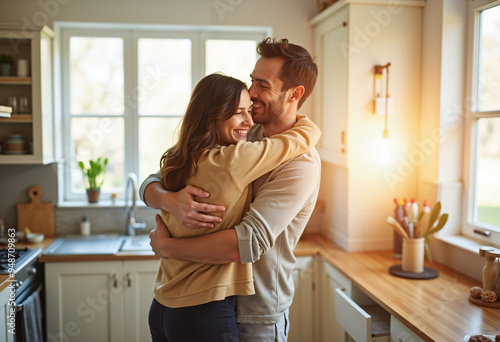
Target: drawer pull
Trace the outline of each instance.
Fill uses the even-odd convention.
[[[118,288],[118,286],[117,273],[113,273],[112,276],[113,288],[116,288],[114,289]]]

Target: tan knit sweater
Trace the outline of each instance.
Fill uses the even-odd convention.
[[[262,175],[270,171],[283,162],[308,151],[315,146],[321,135],[319,128],[305,116],[299,116],[296,125],[288,131],[257,142],[241,142],[228,146],[219,146],[204,153],[197,162],[198,170],[196,175],[188,180],[188,184],[204,189],[210,193],[210,199],[199,199],[207,202],[225,205],[226,209],[222,216],[224,220],[213,228],[195,229],[182,225],[172,214],[162,211],[161,215],[172,236],[176,238],[190,237],[212,233],[219,230],[231,228],[240,223],[251,202],[252,196],[250,183]],[[179,307],[192,306],[223,299],[228,296],[237,295],[254,295],[252,272],[252,264],[231,263],[227,264],[205,264],[170,258],[161,258],[154,288],[155,297],[158,302],[167,307]]]

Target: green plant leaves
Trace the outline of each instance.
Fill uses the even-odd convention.
[[[104,181],[104,175],[108,162],[108,158],[99,157],[95,160],[89,160],[89,167],[85,168],[84,162],[80,161],[79,160],[78,165],[83,173],[87,178],[88,184],[88,189],[100,189]]]
[[[429,234],[429,232],[438,218],[440,214],[441,210],[441,203],[439,202],[437,202],[432,209],[430,213],[430,217],[427,229],[425,234]]]

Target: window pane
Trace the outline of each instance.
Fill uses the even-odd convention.
[[[180,117],[173,117],[171,118],[141,118],[139,121],[139,179],[141,183],[149,174],[157,172],[159,169],[159,164],[162,154],[177,141],[177,133],[179,124],[182,118]]]
[[[476,175],[475,212],[474,216],[477,223],[489,224],[500,228],[500,131],[500,118],[483,118],[478,120],[477,160],[476,167]]]
[[[77,192],[80,190],[83,192],[84,188],[82,173],[77,164],[78,161],[83,161],[86,166],[89,159],[96,159],[101,156],[108,158],[108,164],[106,178],[102,188],[103,191],[118,191],[115,189],[124,187],[124,129],[123,118],[82,118],[74,117],[71,121],[71,134],[75,160],[71,161],[72,168],[71,183],[73,189]]]
[[[124,109],[123,103],[124,99],[123,52],[123,42],[121,38],[103,38],[81,37],[72,37],[70,40],[70,101],[71,113],[75,115],[82,114],[122,114]]]
[[[256,48],[257,42],[253,40],[206,40],[206,75],[216,72],[222,72],[227,75],[234,77],[241,80],[250,86],[251,82],[250,76],[249,76],[253,69],[257,58]]]
[[[139,39],[138,46],[138,93],[139,113],[142,115],[183,115],[188,103],[191,91],[191,41],[188,39]]]
[[[478,97],[479,111],[491,111],[500,109],[500,87],[497,85],[500,84],[500,5],[486,10],[481,13],[479,64]]]

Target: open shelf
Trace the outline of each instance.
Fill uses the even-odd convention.
[[[9,77],[4,76],[0,77],[0,84],[9,85],[31,85],[32,81],[31,77]]]
[[[33,117],[32,114],[12,114],[11,117],[5,118],[0,118],[0,123],[30,123],[33,121]]]

